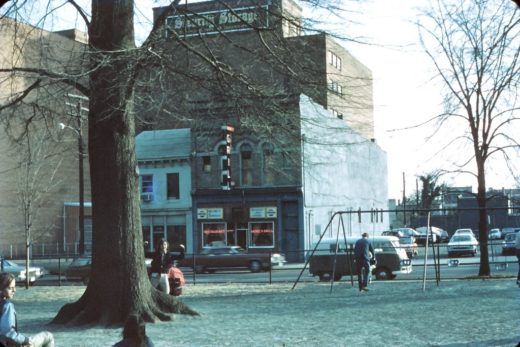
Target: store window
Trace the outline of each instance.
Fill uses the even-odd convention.
[[[165,230],[164,225],[154,224],[152,228],[153,234],[153,244],[155,250],[157,246],[158,245],[160,240],[166,237],[164,232]]]
[[[263,247],[267,247],[271,248],[274,247],[274,222],[249,222],[250,236],[250,247],[255,247],[259,248]]]
[[[181,244],[186,245],[186,226],[184,225],[167,225],[167,239],[170,245],[170,248],[178,246]]]
[[[253,177],[253,172],[252,151],[252,147],[248,144],[244,144],[240,147],[241,163],[241,184],[245,186],[252,185]]]
[[[202,223],[202,234],[203,246],[210,246],[225,245],[227,244],[226,239],[226,223]]]
[[[144,243],[144,247],[145,251],[150,252],[152,252],[154,249],[152,243],[150,240],[151,229],[149,225],[143,225],[142,228],[143,239]]]
[[[170,199],[178,199],[180,198],[179,179],[179,173],[168,173],[167,176],[167,198]]]

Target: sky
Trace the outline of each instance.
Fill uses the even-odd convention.
[[[375,137],[377,143],[388,153],[388,178],[389,198],[402,199],[403,187],[407,196],[415,191],[417,177],[431,172],[437,169],[450,167],[449,163],[461,156],[469,157],[470,148],[452,148],[447,151],[439,151],[446,143],[446,138],[453,129],[444,129],[445,133],[431,139],[427,139],[432,132],[431,128],[425,126],[411,130],[403,130],[421,123],[442,111],[441,86],[432,79],[435,75],[432,63],[420,47],[417,26],[413,23],[418,20],[419,8],[428,4],[430,0],[333,0],[348,11],[333,13],[313,10],[311,15],[320,21],[327,22],[332,31],[371,44],[363,44],[346,41],[342,43],[355,57],[373,71],[374,97]],[[152,7],[168,5],[168,0],[136,0],[136,40],[143,41],[152,26]],[[67,29],[76,26],[81,30],[86,30],[76,23],[81,22],[70,5],[63,5],[55,16],[47,18],[46,26],[54,25],[54,30]],[[488,177],[488,188],[511,188],[516,184],[511,176],[503,173],[507,170],[502,165],[491,165]],[[454,186],[473,186],[476,192],[476,180],[470,176],[445,176],[441,181]],[[89,4],[89,0],[77,0],[81,4]],[[54,4],[63,4],[63,1],[54,1]]]

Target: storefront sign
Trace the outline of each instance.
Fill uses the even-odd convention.
[[[276,218],[277,216],[277,208],[275,207],[251,207],[250,210],[250,218]]]
[[[225,9],[218,11],[212,11],[197,13],[188,13],[180,15],[172,16],[166,18],[166,26],[175,31],[178,35],[189,36],[204,34],[214,34],[227,32],[253,30],[256,28],[268,28],[268,6],[259,6],[257,7],[250,7],[229,9]],[[169,36],[168,30],[166,36]]]
[[[197,209],[197,218],[200,219],[223,219],[223,208],[201,208]]]
[[[198,210],[197,208],[197,218],[200,219],[207,219],[207,209],[203,208],[199,208]]]
[[[266,207],[266,217],[269,218],[276,218],[277,216],[277,208],[275,207]]]

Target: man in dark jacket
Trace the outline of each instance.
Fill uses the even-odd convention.
[[[368,291],[368,276],[370,269],[370,260],[372,256],[375,256],[374,250],[371,244],[368,240],[368,233],[363,233],[362,238],[356,241],[354,248],[354,254],[357,267],[358,283],[360,291]]]

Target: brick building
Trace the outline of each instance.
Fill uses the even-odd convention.
[[[65,104],[72,101],[66,95],[73,91],[58,82],[60,78],[38,78],[32,73],[20,70],[0,73],[0,105],[13,105],[0,111],[0,197],[0,233],[1,255],[19,257],[25,254],[25,225],[30,224],[31,239],[33,246],[32,252],[35,256],[40,253],[73,252],[77,249],[79,219],[78,214],[78,163],[77,114]],[[17,22],[4,16],[0,21],[0,65],[1,69],[24,68],[37,68],[64,74],[71,78],[78,73],[78,62],[81,62],[85,46],[85,37],[75,30],[55,33]],[[86,238],[90,237],[90,188],[88,176],[88,160],[85,160],[85,212]],[[59,130],[58,123],[64,123],[68,129]],[[25,91],[28,95],[21,101],[16,101]]]

